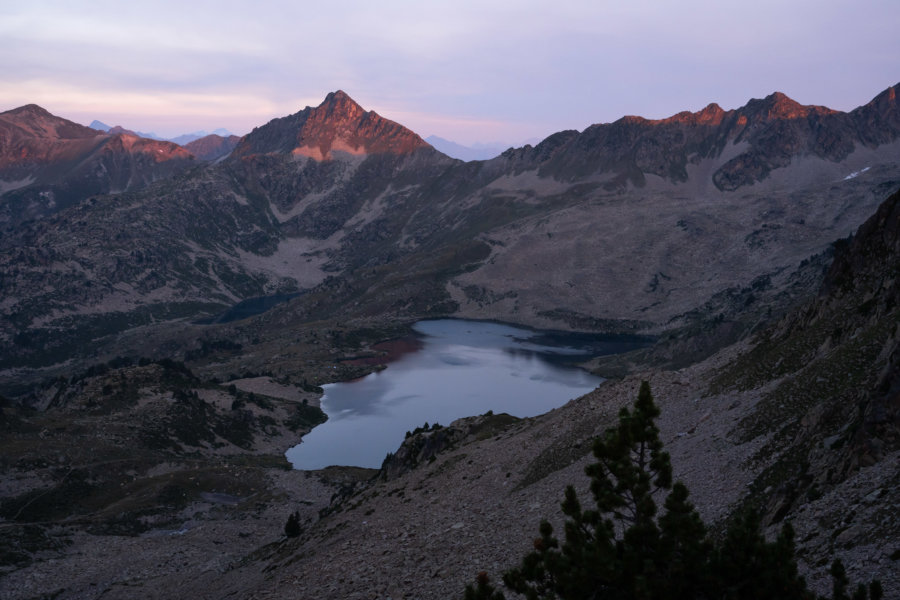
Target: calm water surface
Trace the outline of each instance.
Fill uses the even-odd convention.
[[[525,417],[544,413],[592,390],[603,380],[571,365],[579,358],[625,350],[644,344],[617,340],[599,340],[595,337],[550,335],[499,324],[456,320],[436,320],[417,323],[414,327],[422,336],[421,348],[400,358],[386,369],[352,382],[326,385],[321,405],[329,420],[305,436],[301,444],[290,449],[285,455],[295,468],[312,470],[337,465],[379,468],[387,452],[396,451],[408,430],[412,430],[426,422],[446,425],[457,418],[481,414],[489,410]]]

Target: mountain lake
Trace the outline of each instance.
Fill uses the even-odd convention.
[[[329,419],[304,436],[302,443],[288,450],[286,456],[296,469],[313,470],[335,465],[379,468],[387,454],[398,449],[407,432],[428,423],[446,425],[458,418],[482,414],[488,411],[526,417],[542,414],[594,389],[603,379],[577,367],[576,363],[593,356],[623,352],[647,345],[649,339],[636,336],[595,335],[537,331],[490,322],[443,319],[415,323],[416,338],[390,342],[387,346],[393,357],[387,368],[353,381],[325,385],[321,405]]]

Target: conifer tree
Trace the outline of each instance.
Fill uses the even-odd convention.
[[[504,578],[505,585],[529,598],[689,598],[699,584],[696,577],[683,577],[672,587],[666,580],[670,577],[703,572],[702,565],[708,553],[702,521],[687,499],[687,488],[677,483],[666,501],[666,513],[657,520],[655,496],[672,487],[672,470],[668,453],[664,452],[654,420],[659,414],[647,382],[643,382],[632,412],[622,408],[617,426],[595,441],[593,451],[597,462],[585,468],[596,508],[583,509],[572,486],[567,487],[562,509],[567,518],[561,549],[549,522],[542,522],[534,551],[525,557],[521,566],[508,572]]]
[[[659,519],[660,534],[659,547],[659,561],[661,565],[657,580],[656,590],[660,599],[672,600],[696,597],[699,591],[708,589],[710,574],[707,565],[712,546],[706,538],[706,528],[698,513],[687,499],[689,492],[684,484],[677,482],[672,486],[672,491],[665,500],[665,512]]]
[[[595,441],[592,451],[597,461],[586,468],[595,507],[583,509],[573,486],[567,487],[561,507],[566,519],[562,544],[555,536],[550,522],[542,521],[531,552],[526,555],[519,566],[503,574],[504,585],[531,600],[580,599],[635,600],[816,600],[797,569],[793,529],[787,522],[776,540],[768,543],[762,533],[760,515],[753,511],[743,513],[733,520],[721,542],[715,544],[707,537],[705,525],[688,499],[688,490],[681,482],[672,483],[672,469],[668,453],[664,452],[654,420],[660,415],[647,382],[642,382],[633,410],[622,409],[617,426]],[[881,600],[884,592],[878,581],[857,588],[851,599],[847,592],[849,584],[843,565],[837,560],[830,569],[834,583],[831,600]],[[485,573],[480,573],[476,587],[467,586],[465,600],[502,600],[504,595],[490,584]],[[668,490],[661,515],[657,516],[656,497]]]
[[[803,599],[813,597],[807,589],[805,580],[799,576],[795,556],[794,533],[789,523],[785,524],[775,542],[767,542],[761,531],[760,515],[754,511],[747,511],[738,516],[728,529],[724,539],[716,549],[709,570],[715,574],[714,586],[720,597],[730,600],[749,600],[763,598]]]
[[[299,517],[299,512],[295,511],[294,513],[290,514],[284,528],[285,535],[288,537],[297,537],[301,534],[301,529]]]

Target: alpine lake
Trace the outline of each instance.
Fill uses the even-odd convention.
[[[353,381],[325,385],[321,405],[329,419],[304,436],[303,441],[285,453],[295,469],[314,470],[336,465],[379,468],[388,452],[396,451],[407,432],[428,424],[447,424],[459,418],[492,411],[525,418],[542,414],[596,388],[604,380],[578,367],[578,363],[594,356],[624,352],[647,345],[647,339],[632,336],[598,335],[538,331],[489,322],[443,319],[417,322],[414,326],[417,337],[384,343],[383,347],[392,359],[386,368]]]

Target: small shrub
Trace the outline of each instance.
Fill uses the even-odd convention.
[[[290,538],[299,537],[301,529],[299,518],[299,512],[295,511],[288,518],[284,528],[285,535]]]

